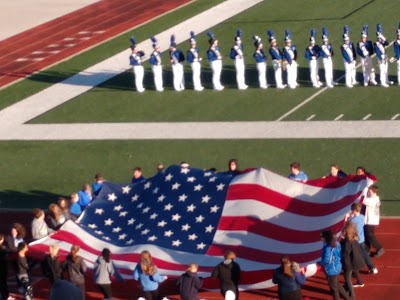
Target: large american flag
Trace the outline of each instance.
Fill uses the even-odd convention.
[[[216,173],[199,169],[172,166],[153,177],[136,184],[126,184],[104,183],[99,195],[85,210],[78,224],[68,220],[60,230],[49,237],[31,244],[31,252],[38,254],[47,252],[49,244],[59,244],[62,254],[66,254],[74,243],[81,246],[80,253],[91,267],[103,248],[108,247],[113,254],[114,262],[129,279],[143,249],[150,251],[161,274],[172,276],[180,276],[190,262],[199,263],[201,276],[207,277],[215,266],[222,260],[223,254],[228,249],[236,252],[242,271],[241,289],[258,289],[270,287],[273,270],[278,267],[280,257],[287,253],[293,260],[308,268],[308,276],[315,272],[314,263],[319,259],[321,246],[320,231],[330,228],[338,233],[343,225],[343,218],[352,203],[359,200],[371,180],[367,177],[349,176],[337,180],[333,178],[311,180],[306,183],[294,181],[262,168],[252,169],[235,176],[225,173]],[[205,286],[209,288],[215,288],[213,281],[209,281]]]

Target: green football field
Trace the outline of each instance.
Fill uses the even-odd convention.
[[[303,59],[311,28],[317,28],[317,42],[321,41],[321,27],[326,26],[335,51],[334,61],[335,79],[341,78],[344,74],[340,48],[344,25],[349,25],[351,39],[358,42],[363,24],[369,24],[369,36],[375,41],[375,25],[380,22],[389,41],[394,40],[398,22],[398,4],[390,0],[367,1],[319,1],[266,1],[210,29],[218,37],[224,58],[222,81],[226,88],[222,93],[211,90],[210,70],[207,63],[203,63],[202,81],[207,89],[199,94],[189,90],[179,93],[172,90],[170,65],[164,68],[165,92],[159,93],[154,91],[148,62],[145,63],[145,94],[134,92],[132,72],[128,71],[30,121],[31,124],[60,123],[223,121],[275,121],[309,98],[315,97],[305,105],[282,119],[284,121],[305,120],[314,115],[313,120],[333,120],[342,114],[341,120],[361,120],[370,113],[369,120],[389,120],[399,113],[398,86],[387,88],[358,86],[352,89],[345,88],[341,79],[338,86],[315,95],[319,90],[311,87],[307,62]],[[398,152],[400,139],[319,139],[309,140],[300,138],[291,140],[246,140],[96,141],[64,141],[60,142],[22,141],[0,142],[1,168],[0,182],[2,186],[0,197],[2,207],[32,208],[36,206],[45,207],[60,195],[67,195],[76,190],[85,182],[91,182],[96,172],[102,172],[109,181],[129,182],[131,168],[141,165],[147,177],[153,175],[156,162],[171,164],[186,160],[193,166],[204,168],[215,167],[219,170],[225,169],[227,160],[232,157],[238,158],[242,168],[261,166],[283,175],[287,175],[290,162],[299,160],[311,179],[325,175],[331,163],[338,163],[347,172],[354,172],[356,166],[363,165],[378,177],[384,202],[383,211],[385,215],[399,215],[400,209],[397,176],[400,165]],[[3,108],[70,76],[127,48],[130,36],[134,35],[138,41],[146,40],[150,35],[168,28],[223,1],[199,0],[71,59],[0,91],[0,108]],[[299,77],[300,87],[295,90],[257,89],[257,74],[252,56],[254,50],[252,36],[256,34],[262,37],[264,44],[268,46],[266,30],[274,31],[282,47],[285,29],[291,30],[293,42],[298,47]],[[247,91],[237,91],[234,66],[228,56],[237,28],[243,30],[246,61],[246,80],[250,87]],[[204,58],[208,39],[205,33],[198,33],[197,39]],[[273,72],[269,60],[268,79],[270,84],[274,85]],[[390,64],[390,78],[396,82],[395,65]],[[190,70],[186,66],[187,88],[191,89]],[[178,45],[186,52],[188,42]],[[359,67],[357,80],[361,81],[361,71]],[[391,56],[394,50],[390,46],[387,50]],[[162,58],[167,62],[167,53]]]

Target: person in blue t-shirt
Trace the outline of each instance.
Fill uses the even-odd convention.
[[[288,177],[290,179],[292,179],[298,181],[305,182],[308,180],[308,176],[301,170],[301,166],[299,162],[294,162],[290,164],[291,172]]]
[[[78,192],[79,200],[78,202],[81,207],[82,211],[89,205],[92,200],[92,189],[90,185],[88,184],[84,184],[81,190]]]
[[[94,196],[97,196],[99,193],[103,183],[105,180],[102,174],[98,173],[94,176],[95,182],[93,182],[91,186]]]

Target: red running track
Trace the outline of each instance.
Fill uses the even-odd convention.
[[[384,299],[399,299],[396,295],[400,295],[400,237],[399,233],[400,223],[400,218],[383,218],[377,229],[377,237],[387,251],[382,257],[376,258],[372,258],[375,265],[378,269],[379,273],[375,275],[368,274],[366,268],[360,272],[365,284],[364,288],[356,288],[356,295],[357,299],[367,300]],[[329,294],[329,290],[325,276],[321,271],[312,277],[308,278],[305,284],[302,288],[303,292],[303,296],[307,296],[311,300],[331,300],[332,296]],[[0,211],[0,233],[8,233],[13,222],[20,222],[28,228],[32,217],[30,212]],[[136,281],[129,280],[124,283],[113,282],[114,299],[118,300],[123,299],[137,299],[140,295],[140,288]],[[277,300],[277,288],[241,292],[240,300]],[[32,276],[35,283],[34,287],[35,299],[40,300],[48,299],[50,286],[47,280],[42,278],[38,268]],[[161,285],[161,291],[163,295],[168,295],[169,300],[180,300],[180,298],[176,291],[175,279],[170,279]],[[93,284],[89,275],[86,284],[86,299],[90,300],[103,299],[98,290]],[[210,300],[223,299],[218,292],[214,292],[202,291],[199,296],[203,299]],[[16,289],[14,276],[10,272],[9,277],[10,289],[18,300],[22,298],[16,294]],[[339,278],[344,285],[343,275]]]
[[[103,0],[48,22],[6,39],[0,42],[0,88],[33,73],[49,66],[59,61],[141,24],[182,5],[192,0],[170,0],[166,1],[154,0]]]

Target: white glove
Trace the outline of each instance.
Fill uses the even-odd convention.
[[[391,63],[395,62],[395,58],[393,57],[391,57],[389,61]]]

